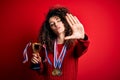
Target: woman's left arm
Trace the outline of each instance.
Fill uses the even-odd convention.
[[[80,56],[87,51],[89,44],[88,36],[85,34],[84,27],[83,26],[76,16],[71,15],[73,14],[68,14],[67,12],[66,17],[66,19],[71,28],[73,32],[72,35],[68,36],[65,37],[66,41],[68,39],[73,39],[78,40],[75,42],[77,42],[75,46],[75,51],[74,49],[75,53],[75,54],[78,58]]]
[[[89,46],[90,40],[89,42],[88,37],[85,33],[85,35],[84,39],[78,39],[74,42],[76,42],[74,50],[74,56],[78,58],[78,57],[82,56],[85,52],[87,52]]]

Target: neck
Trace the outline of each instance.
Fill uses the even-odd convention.
[[[64,43],[64,39],[65,35],[64,34],[60,34],[57,38],[57,43],[59,44],[63,44]]]

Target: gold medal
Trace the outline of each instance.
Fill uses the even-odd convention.
[[[62,74],[61,70],[59,69],[55,69],[52,71],[52,75],[55,76],[61,76]]]

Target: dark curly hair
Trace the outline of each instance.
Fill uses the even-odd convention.
[[[42,44],[46,44],[47,48],[47,50],[51,51],[52,53],[54,49],[53,50],[54,45],[54,41],[57,37],[57,35],[51,30],[49,22],[50,17],[57,16],[60,18],[63,23],[65,27],[65,36],[68,36],[72,34],[72,30],[69,25],[65,18],[66,14],[66,13],[70,13],[68,9],[64,7],[54,7],[49,10],[45,20],[42,25],[39,33],[39,37],[37,38],[39,38],[39,42]],[[71,45],[72,47],[73,41],[74,40],[67,40],[64,42],[67,46],[67,50]]]

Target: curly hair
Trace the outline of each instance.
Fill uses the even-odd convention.
[[[47,48],[46,46],[47,50],[48,50],[52,52],[53,52],[54,48],[53,50],[54,45],[54,41],[57,37],[57,35],[51,30],[49,22],[50,17],[57,16],[60,18],[63,23],[65,27],[65,36],[68,36],[72,34],[72,30],[65,18],[66,14],[66,13],[70,13],[68,9],[64,7],[54,7],[49,10],[45,20],[42,25],[40,30],[38,38],[39,38],[39,42],[42,44],[46,44]],[[73,41],[74,40],[67,40],[64,42],[67,46],[67,50],[71,45],[72,47]]]

